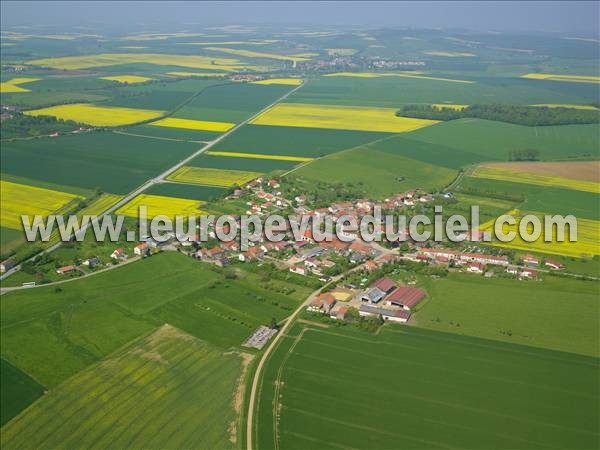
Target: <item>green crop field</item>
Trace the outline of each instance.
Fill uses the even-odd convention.
[[[211,87],[205,90],[185,106],[174,114],[174,117],[179,118],[238,123],[248,118],[291,90],[291,86],[273,85],[260,85],[244,83],[235,83]]]
[[[117,194],[125,194],[166,169],[198,149],[199,144],[183,142],[167,141],[123,135],[109,132],[94,132],[89,133],[51,138],[7,142],[2,145],[1,164],[3,173],[53,183],[90,189],[99,188],[106,192]]]
[[[0,426],[3,426],[11,419],[32,403],[44,393],[44,388],[38,383],[26,374],[3,359],[0,359]]]
[[[428,191],[437,191],[450,184],[457,174],[454,170],[403,157],[398,154],[379,151],[379,145],[386,141],[382,141],[330,155],[314,161],[300,168],[294,172],[294,176],[303,177],[310,180],[359,184],[371,196],[380,198],[409,189],[421,188]]]
[[[282,160],[274,160],[258,158],[250,158],[232,157],[213,155],[202,154],[190,161],[189,165],[198,167],[222,169],[247,171],[263,173],[268,173],[274,171],[287,171],[299,164],[299,162]]]
[[[310,128],[269,126],[245,125],[212,148],[211,150],[276,155],[310,157],[319,157],[331,153],[365,144],[389,135],[384,133]]]
[[[585,125],[573,125],[530,127],[477,119],[459,119],[424,128],[404,135],[405,138],[455,149],[461,154],[464,152],[480,155],[481,160],[494,160],[507,161],[510,150],[536,149],[540,151],[541,160],[563,159],[571,157],[591,156],[598,157],[600,153],[600,126],[595,124]]]
[[[214,80],[201,80],[194,79],[190,80],[170,81],[159,80],[153,81],[146,84],[123,86],[114,88],[112,92],[112,99],[102,104],[115,106],[169,111],[189,100],[194,96],[211,87],[219,83]]]
[[[536,83],[525,79],[502,77],[497,78],[482,76],[464,75],[464,69],[455,73],[426,73],[418,76],[443,78],[448,80],[473,81],[473,83],[462,83],[422,78],[388,77],[368,78],[323,76],[310,79],[305,87],[295,93],[286,101],[291,102],[318,104],[336,104],[360,106],[398,107],[408,103],[453,103],[457,104],[498,103],[532,104],[541,103],[590,103],[597,100],[597,90],[594,85],[574,86],[578,83],[563,83],[559,86],[551,83]],[[384,71],[389,74],[394,71]]]
[[[172,183],[162,183],[153,186],[146,191],[145,192],[146,194],[170,197],[191,199],[205,201],[223,197],[227,194],[228,190],[224,188],[188,184]]]
[[[428,293],[428,299],[413,318],[416,325],[430,329],[480,337],[586,355],[600,357],[600,319],[598,315],[597,282],[547,277],[542,281],[516,281],[512,279],[491,279],[465,274],[450,274],[446,279],[427,280],[424,286]]]
[[[60,385],[1,430],[3,449],[50,448],[104,448],[108,447],[131,448],[238,448],[238,424],[239,404],[235,398],[238,378],[242,372],[243,359],[239,354],[228,352],[199,340],[166,324],[153,333],[121,349],[99,363],[80,372],[67,382]]]
[[[383,140],[377,143],[377,149],[380,151],[403,156],[423,162],[453,169],[457,169],[465,166],[485,160],[486,158],[477,153],[466,151],[459,148],[448,147],[443,143],[439,144],[416,140],[410,138],[411,133],[395,136],[389,139]]]
[[[319,329],[294,327],[268,362],[261,385],[255,446],[260,449],[351,448],[397,449],[402,448],[485,448],[504,449],[527,448],[562,448],[581,449],[596,448],[599,443],[598,425],[599,371],[598,359],[594,358],[481,339],[394,325],[387,325],[376,335],[345,328]]]
[[[565,215],[572,214],[579,218],[597,220],[599,195],[594,193],[552,187],[485,179],[470,177],[465,177],[460,184],[459,191],[470,193],[475,193],[479,196],[494,198],[512,197],[523,198],[524,202],[518,204],[518,209],[541,212],[551,214],[558,214]]]
[[[204,142],[213,140],[218,137],[222,133],[214,132],[167,127],[148,125],[136,125],[138,126],[129,127],[124,130],[124,132],[148,137],[153,137],[162,140],[176,140],[198,142]]]

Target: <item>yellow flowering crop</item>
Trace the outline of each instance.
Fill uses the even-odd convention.
[[[45,217],[51,214],[59,212],[61,209],[72,201],[81,197],[73,194],[6,181],[0,181],[0,190],[2,194],[0,197],[0,225],[3,227],[20,230],[22,227],[21,215],[27,215],[32,217],[38,215]]]
[[[273,155],[267,154],[245,153],[233,152],[211,151],[206,151],[205,153],[206,155],[227,157],[260,159],[277,160],[287,161],[306,162],[311,161],[315,158],[294,156]]]
[[[328,105],[281,103],[270,108],[259,116],[250,122],[255,125],[262,125],[319,128],[368,131],[398,133],[411,131],[437,123],[439,121],[401,117],[396,116],[396,109],[390,108],[380,108]]]
[[[587,192],[600,193],[600,184],[597,182],[551,175],[540,173],[510,169],[494,167],[479,166],[471,176],[482,178],[503,181],[515,182],[543,186],[549,186],[581,191]]]
[[[234,185],[240,186],[245,184],[260,176],[261,173],[244,171],[196,167],[188,166],[183,166],[172,174],[168,176],[168,180],[186,183],[223,187],[230,187]]]
[[[600,77],[596,76],[569,75],[559,74],[531,73],[520,76],[524,78],[540,80],[563,81],[567,82],[588,83],[600,83]]]
[[[23,78],[14,78],[10,80],[4,82],[0,82],[0,93],[11,93],[30,92],[30,89],[23,88],[18,85],[40,80],[39,78],[27,78],[21,77]]]
[[[35,116],[53,116],[59,119],[70,120],[95,126],[119,126],[142,122],[161,116],[165,112],[161,111],[107,106],[101,106],[81,103],[79,104],[67,104],[38,109],[24,112],[26,115]]]
[[[118,75],[116,76],[111,76],[101,77],[101,79],[112,81],[115,81],[121,83],[125,83],[132,84],[141,83],[152,80],[154,78],[143,77],[145,76],[127,75]]]
[[[172,219],[177,215],[189,216],[190,215],[199,215],[204,212],[199,208],[204,202],[196,200],[144,194],[140,194],[125,205],[117,210],[115,214],[138,218],[139,213],[139,207],[144,205],[147,209],[147,217],[150,219],[159,215],[165,215]]]
[[[235,126],[235,123],[217,122],[196,120],[176,118],[168,118],[162,119],[151,123],[150,125],[163,127],[187,129],[203,131],[225,132]]]

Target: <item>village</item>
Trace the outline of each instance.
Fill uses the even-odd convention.
[[[161,251],[178,251],[198,260],[224,267],[232,264],[269,263],[298,276],[315,278],[326,289],[309,303],[306,310],[310,313],[317,313],[335,320],[346,320],[349,313],[363,317],[375,316],[385,321],[407,323],[415,309],[428,294],[415,286],[405,285],[385,276],[368,283],[369,275],[387,273],[383,268],[405,263],[436,267],[442,270],[459,272],[486,277],[502,276],[523,280],[539,280],[541,270],[560,270],[564,268],[560,262],[549,259],[543,260],[533,255],[525,255],[512,262],[507,255],[492,254],[475,245],[482,238],[478,229],[468,233],[461,247],[432,246],[428,243],[412,241],[408,236],[395,242],[365,242],[354,233],[344,231],[346,240],[333,236],[318,243],[309,227],[297,241],[289,226],[284,232],[283,240],[271,243],[263,233],[243,252],[237,239],[225,242],[217,240],[217,227],[213,222],[209,227],[209,240],[203,243],[198,236],[185,238],[171,233],[166,241],[158,242],[150,237],[143,237],[133,249],[133,255],[129,255],[123,248],[115,248],[110,255],[110,262],[103,262],[97,257],[88,258],[78,263],[56,268],[56,274],[63,276],[81,276],[100,269],[146,257]],[[283,194],[279,180],[260,177],[244,186],[234,189],[226,200],[244,200],[248,215],[264,216],[274,213],[291,212],[300,220],[304,215],[313,218],[328,215],[335,220],[343,216],[350,216],[358,219],[372,212],[376,206],[384,210],[415,207],[416,204],[434,202],[435,195],[417,190],[397,194],[378,202],[367,199],[337,202],[325,208],[312,209],[305,196],[300,195],[290,199]],[[343,274],[353,272],[364,273],[363,281],[355,285],[341,280],[339,284],[334,283]],[[0,268],[4,271],[12,267],[10,261],[5,261]],[[450,198],[452,193],[436,194]],[[239,221],[239,216],[229,216],[233,220]]]

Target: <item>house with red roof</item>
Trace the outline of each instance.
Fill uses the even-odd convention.
[[[57,274],[64,274],[73,272],[77,269],[75,265],[68,265],[58,268],[56,271]]]
[[[548,267],[553,270],[559,270],[564,269],[564,265],[558,261],[550,259],[546,259],[544,263],[545,266]]]

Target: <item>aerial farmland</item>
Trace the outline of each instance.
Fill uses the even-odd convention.
[[[0,89],[0,440],[3,449],[232,449],[243,450],[399,449],[600,449],[600,53],[598,3],[527,3],[522,5],[476,4],[473,12],[459,2],[431,4],[349,2],[292,4],[284,2],[148,4],[146,11],[133,3],[2,2]],[[272,217],[286,219],[276,240],[266,231]],[[390,219],[403,218],[390,234],[375,231]]]

